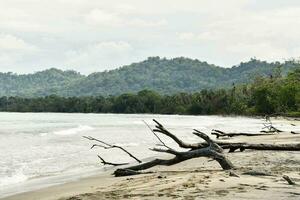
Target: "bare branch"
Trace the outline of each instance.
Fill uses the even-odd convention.
[[[96,141],[101,143],[107,146],[100,145],[96,145],[94,144],[91,148],[97,147],[95,146],[101,147],[105,149],[117,148],[120,149],[126,153],[131,157],[137,161],[138,162],[140,163],[143,162],[134,156],[129,152],[127,150],[120,146],[114,145],[109,144],[105,142],[90,136],[82,136],[85,138],[89,140]]]
[[[103,165],[108,165],[117,166],[126,165],[130,163],[116,163],[106,162],[102,157],[98,155],[98,157],[101,161],[101,163],[105,164]]]
[[[145,124],[151,131],[160,142],[163,146],[169,149],[171,148],[167,146],[161,139],[153,130],[144,120],[143,121]]]
[[[150,150],[157,152],[167,153],[179,156],[181,156],[179,155],[183,152],[179,152],[175,150],[170,148],[168,149],[154,148],[150,148]]]
[[[201,138],[207,142],[209,144],[213,143],[213,142],[209,137],[209,136],[202,132],[196,129],[192,129],[196,132],[193,132],[193,134]]]
[[[192,144],[186,143],[179,139],[178,137],[171,133],[163,127],[164,126],[160,124],[157,120],[153,119],[153,121],[158,125],[154,126],[157,128],[152,130],[154,131],[152,132],[158,132],[163,134],[169,137],[175,141],[179,146],[179,147],[186,148],[192,148],[190,149],[198,148],[198,144]]]
[[[224,152],[223,151],[223,149],[216,143],[218,142],[216,142],[211,139],[210,138],[209,136],[202,132],[196,129],[193,130],[196,131],[192,133],[198,136],[204,140],[209,144],[210,148],[212,148],[216,151],[220,153]]]
[[[285,175],[284,174],[283,179],[285,179],[287,181],[289,185],[296,185],[296,183],[292,180],[291,179],[289,176]]]

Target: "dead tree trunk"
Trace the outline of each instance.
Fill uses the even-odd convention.
[[[240,149],[240,151],[243,151],[247,149],[257,150],[261,150],[280,151],[300,151],[300,143],[288,144],[266,144],[262,143],[258,144],[253,143],[233,142],[224,142],[214,141],[223,149],[229,149],[229,152],[233,152],[238,149]],[[193,148],[203,148],[207,146],[207,144],[205,143],[198,143],[193,145]]]
[[[263,150],[282,151],[300,151],[300,143],[294,144],[259,144],[241,143],[227,143],[229,144],[225,144],[219,145],[224,149],[229,149],[229,152],[233,152],[238,149],[240,149],[240,151],[243,151],[247,149],[258,150]]]
[[[224,137],[228,137],[243,136],[261,136],[270,135],[274,135],[274,133],[227,133],[219,130],[213,129],[211,133],[211,134],[216,136],[216,138]]]

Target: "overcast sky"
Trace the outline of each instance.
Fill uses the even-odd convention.
[[[270,61],[294,58],[298,59],[300,55],[300,0],[294,0],[151,0],[13,0],[0,0],[0,71],[4,72],[11,71],[19,73],[29,73],[52,67],[63,69],[74,69],[85,74],[97,71],[116,68],[123,65],[143,60],[150,56],[159,56],[169,58],[183,56],[197,59],[225,67],[229,67],[248,60],[252,57]]]

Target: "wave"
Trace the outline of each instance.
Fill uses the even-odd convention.
[[[84,125],[78,125],[77,127],[73,128],[66,129],[57,131],[50,132],[46,132],[40,133],[40,136],[46,136],[50,134],[59,135],[63,136],[66,135],[74,135],[81,132],[86,131],[93,130],[94,128],[90,126]]]
[[[53,134],[58,135],[73,135],[83,131],[87,131],[95,129],[94,128],[90,126],[84,125],[79,125],[78,127],[67,129],[58,131],[54,131]]]
[[[131,142],[133,143],[115,143],[114,145],[125,147],[130,147],[139,146],[140,144],[141,143],[137,143]]]
[[[26,181],[28,178],[27,176],[23,174],[22,170],[17,171],[14,175],[8,176],[0,177],[0,187],[6,186],[10,185],[15,184]]]

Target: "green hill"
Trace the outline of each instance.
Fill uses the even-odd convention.
[[[62,96],[89,96],[104,95],[102,96],[115,95],[131,92],[137,92],[146,89],[154,90],[164,94],[171,94],[179,92],[194,92],[203,89],[225,88],[230,86],[234,83],[237,84],[250,82],[254,77],[259,75],[266,76],[273,74],[279,66],[283,74],[299,66],[298,62],[293,61],[269,63],[253,59],[248,62],[229,68],[224,68],[196,60],[179,57],[181,58],[168,59],[156,57],[151,57],[144,61],[109,71],[93,73],[87,76],[82,75],[74,71],[63,71],[56,69],[51,69],[27,75],[20,75],[9,73],[0,73],[0,96],[24,96],[28,97],[37,96],[44,96],[54,94]]]

